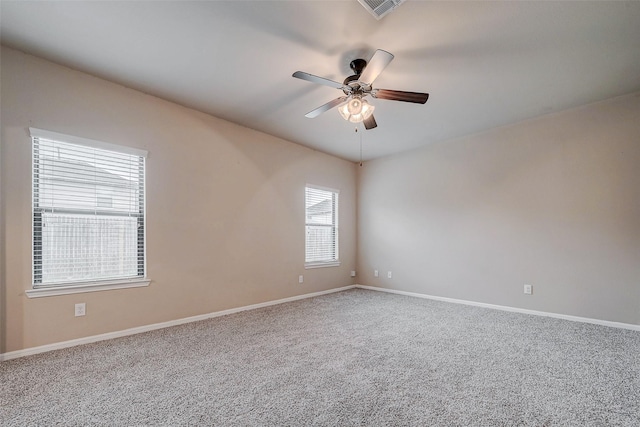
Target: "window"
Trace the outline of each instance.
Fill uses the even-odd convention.
[[[55,133],[32,128],[33,170],[33,289],[75,286],[91,286],[131,282],[145,278],[145,151]]]
[[[306,237],[305,252],[305,267],[335,266],[339,265],[338,250],[338,191],[315,187],[307,186],[305,190]]]

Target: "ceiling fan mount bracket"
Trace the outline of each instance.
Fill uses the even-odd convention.
[[[353,71],[355,75],[359,76],[367,65],[367,61],[363,59],[359,58],[355,59],[350,62],[350,67]]]

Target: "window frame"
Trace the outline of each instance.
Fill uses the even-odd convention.
[[[31,267],[32,277],[31,289],[24,291],[29,298],[118,289],[148,286],[151,281],[147,276],[146,197],[146,159],[148,155],[147,151],[134,148],[107,143],[100,141],[29,127],[32,156],[31,182],[32,186],[31,213]],[[142,255],[142,262],[137,264],[138,275],[124,278],[119,277],[81,280],[64,282],[64,280],[54,283],[42,283],[42,269],[36,269],[37,257],[36,248],[38,244],[35,239],[41,238],[42,231],[37,229],[36,225],[38,216],[42,219],[43,210],[37,205],[40,201],[39,188],[40,184],[35,163],[36,156],[34,139],[41,139],[53,141],[137,156],[142,164],[138,172],[142,174],[138,196],[139,200],[138,206],[142,211],[140,215],[131,217],[137,219],[137,256]],[[86,211],[70,208],[72,209],[59,209],[59,211],[71,214],[78,213],[86,215]],[[99,213],[100,209],[96,206],[95,213]]]
[[[304,193],[305,209],[305,269],[329,267],[335,267],[340,266],[339,249],[339,196],[340,190],[311,184],[306,184]],[[332,259],[308,261],[307,246],[308,226],[322,226],[331,227],[333,236],[334,257]],[[332,224],[327,224],[309,223],[307,220],[308,215],[307,208],[307,189],[324,191],[332,193]]]

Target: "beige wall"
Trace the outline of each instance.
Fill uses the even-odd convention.
[[[633,94],[468,137],[369,162],[359,171],[358,194],[358,257],[359,283],[404,291],[640,325],[640,94]],[[533,296],[523,295],[524,283],[533,285]],[[380,278],[373,277],[373,269],[380,270]],[[385,277],[388,270],[393,271],[392,280]]]
[[[352,163],[191,110],[19,52],[3,47],[1,84],[2,142],[1,169],[3,252],[2,329],[4,336],[0,353],[273,300],[353,284],[349,272],[355,268],[356,244],[356,166]],[[30,139],[28,133],[29,126],[148,150],[147,173],[147,250],[150,287],[31,299],[23,292],[31,287]],[[341,267],[304,270],[304,185],[308,183],[340,189],[340,243]],[[74,318],[74,303],[87,302],[87,316]],[[304,274],[304,285],[297,284],[299,274]]]
[[[367,163],[361,169],[348,162],[3,47],[1,64],[0,237],[0,353],[140,326],[348,285],[358,249],[358,283],[419,293],[636,324],[640,319],[640,94],[630,95]],[[30,126],[149,150],[147,177],[147,240],[150,287],[30,299],[23,292],[31,287],[30,158]],[[340,189],[341,267],[304,270],[304,184],[309,183]],[[76,302],[87,302],[87,317],[74,318],[72,310]],[[524,283],[533,284],[535,294],[526,297],[521,290]],[[305,284],[297,284],[298,274],[305,274]],[[379,269],[381,277],[373,278],[373,269]]]

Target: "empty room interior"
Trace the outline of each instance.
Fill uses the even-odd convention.
[[[0,81],[0,425],[205,425],[638,426],[640,417],[640,1],[460,2],[346,0],[342,1],[78,1],[2,1]]]

